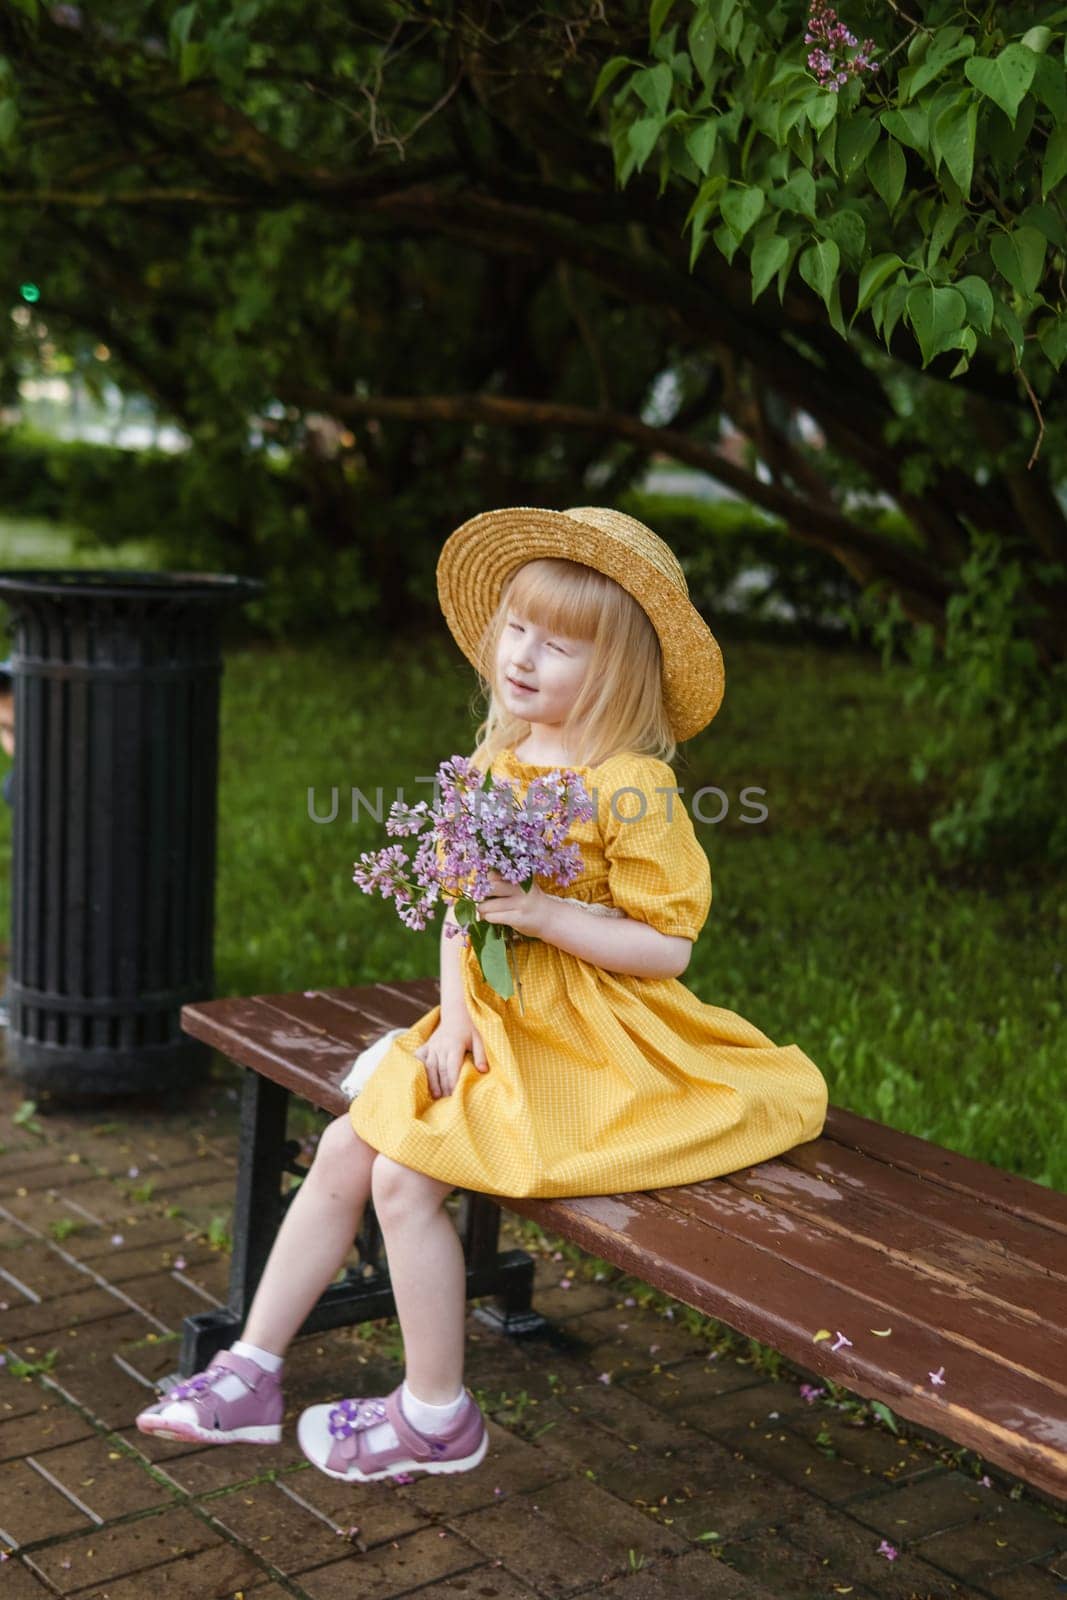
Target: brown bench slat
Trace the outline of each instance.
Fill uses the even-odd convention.
[[[347,1048],[349,1065],[356,1054],[388,1028],[407,1025],[422,1013],[408,1002],[407,1010],[412,1015],[405,1015],[399,1002],[383,1005],[361,1007],[343,1006],[320,991],[311,996],[297,995],[263,995],[256,998],[290,1021],[335,1039]]]
[[[438,984],[420,980],[407,988],[379,984],[344,989],[323,988],[289,994],[266,994],[257,997],[295,1015],[307,1016],[314,1025],[329,1026],[343,1021],[346,1017],[359,1019],[359,1027],[369,1023],[371,1038],[395,1026],[409,1026],[437,1002]],[[428,987],[433,994],[424,993]]]
[[[1021,1309],[1032,1320],[1042,1320],[1057,1328],[1067,1326],[1067,1296],[1060,1282],[1045,1273],[1012,1260],[971,1233],[959,1233],[926,1216],[903,1206],[888,1206],[881,1198],[869,1197],[852,1188],[843,1195],[837,1187],[826,1184],[831,1199],[814,1191],[807,1171],[793,1169],[791,1156],[763,1164],[755,1171],[730,1175],[723,1181],[798,1218],[813,1221],[847,1241],[860,1240],[914,1266],[916,1270],[991,1302]]]
[[[253,1069],[333,1115],[341,1115],[350,1103],[339,1087],[359,1050],[391,1027],[408,1025],[430,1008],[421,985],[418,993],[382,986],[236,998],[186,1004],[181,1011],[182,1029],[242,1066]]]
[[[724,1232],[713,1215],[707,1226],[679,1220],[673,1228],[665,1227],[664,1191],[566,1200],[502,1199],[501,1203],[688,1304],[769,1345],[811,1371],[889,1405],[896,1413],[948,1436],[1053,1494],[1062,1495],[1067,1481],[1067,1403],[1044,1383],[998,1364],[995,1385],[990,1385],[991,1364],[983,1351],[954,1346],[950,1370],[943,1336],[895,1311],[893,1339],[879,1339],[858,1330],[888,1325],[883,1309],[869,1301],[857,1284],[844,1289],[814,1278],[788,1261]],[[854,1345],[830,1354],[830,1341],[815,1343],[807,1307],[819,1305],[819,1326],[846,1333]],[[945,1363],[946,1388],[933,1389],[926,1374]]]
[[[385,983],[355,988],[324,988],[317,992],[340,1005],[375,1012],[383,1004],[390,1008],[393,998],[405,1004],[405,1014],[391,1025],[399,1025],[400,1020],[414,1021],[439,1003],[439,982],[435,979],[417,979],[394,985]],[[412,1014],[407,1016],[407,1007]]]
[[[890,1128],[842,1107],[830,1105],[823,1134],[841,1145],[851,1145],[866,1155],[955,1189],[984,1208],[995,1207],[1024,1219],[1067,1233],[1067,1195],[897,1129]]]
[[[182,1029],[240,1065],[248,1067],[322,1108],[340,1115],[347,1103],[337,1085],[347,1072],[353,1058],[351,1046],[326,1034],[316,1035],[258,999],[232,999],[183,1005],[181,1016]]]
[[[952,1370],[961,1346],[990,1357],[985,1381],[990,1392],[998,1392],[1004,1380],[1003,1367],[1041,1379],[1041,1374],[1060,1369],[1067,1351],[1060,1325],[1032,1320],[1024,1311],[974,1297],[966,1280],[945,1281],[917,1271],[906,1257],[898,1259],[856,1237],[843,1249],[841,1237],[807,1218],[791,1218],[775,1206],[751,1201],[725,1180],[650,1192],[676,1215],[664,1221],[664,1230],[672,1235],[693,1221],[718,1229],[811,1275],[802,1310],[809,1339],[824,1322],[821,1306],[824,1285],[861,1294],[862,1304],[852,1316],[863,1315],[856,1329],[840,1324],[845,1335],[891,1356],[890,1343],[900,1344],[899,1320],[906,1317],[909,1330],[920,1324],[942,1341],[937,1362]],[[1049,1382],[1067,1402],[1067,1384],[1052,1378]],[[869,1333],[871,1327],[894,1329],[888,1340]],[[1019,1355],[1022,1341],[1027,1344],[1027,1359]]]
[[[789,1151],[790,1164],[802,1172],[833,1179],[843,1194],[872,1193],[927,1221],[942,1223],[961,1238],[980,1238],[990,1250],[1000,1250],[1007,1261],[1025,1261],[1042,1272],[1056,1275],[1056,1283],[1062,1283],[1067,1262],[1067,1240],[1041,1222],[1029,1222],[996,1206],[982,1206],[978,1196],[966,1197],[960,1189],[946,1189],[940,1180],[905,1171],[824,1137]]]

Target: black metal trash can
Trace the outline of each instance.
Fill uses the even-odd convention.
[[[0,600],[11,609],[15,726],[8,1070],[34,1090],[67,1101],[138,1092],[156,1093],[183,1083],[206,1063],[210,1053],[179,1030],[180,1006],[212,995],[222,610],[262,592],[260,581],[215,574],[121,571],[11,570],[0,573]]]

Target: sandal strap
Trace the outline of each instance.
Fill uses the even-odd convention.
[[[362,1472],[375,1472],[389,1466],[392,1461],[409,1457],[415,1461],[432,1459],[447,1448],[447,1440],[427,1437],[416,1432],[402,1410],[399,1387],[385,1398],[359,1402],[359,1416],[350,1421],[349,1432],[335,1439],[326,1462],[328,1469],[344,1473],[353,1464]],[[373,1449],[368,1445],[367,1434],[370,1428],[385,1421],[390,1422],[399,1445]],[[347,1402],[354,1409],[358,1402]]]
[[[207,1370],[211,1371],[216,1368],[235,1373],[251,1391],[255,1392],[264,1379],[273,1376],[251,1358],[236,1354],[230,1350],[223,1350],[216,1355]]]
[[[248,1358],[224,1349],[214,1357],[206,1368],[172,1388],[157,1405],[156,1409],[163,1410],[170,1404],[181,1401],[192,1406],[201,1424],[217,1426],[218,1406],[231,1404],[217,1393],[218,1382],[232,1371],[253,1394],[265,1380],[269,1381],[273,1375]]]

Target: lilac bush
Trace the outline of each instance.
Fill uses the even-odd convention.
[[[514,991],[510,948],[519,936],[514,929],[484,921],[478,914],[477,903],[489,896],[491,871],[529,891],[535,875],[562,886],[572,883],[582,868],[578,843],[566,843],[571,822],[591,820],[594,808],[579,773],[564,767],[532,780],[521,805],[515,779],[494,780],[466,758],[455,755],[437,768],[434,804],[394,802],[385,825],[389,835],[422,835],[411,858],[402,843],[363,853],[354,865],[353,880],[365,893],[377,893],[394,902],[402,923],[415,930],[424,929],[441,899],[454,904],[458,927],[446,927],[448,937],[459,935],[476,950],[485,981],[506,1000]]]

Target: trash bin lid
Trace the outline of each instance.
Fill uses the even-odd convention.
[[[0,596],[95,596],[101,598],[149,598],[214,601],[246,600],[261,593],[265,586],[262,580],[229,574],[165,571],[141,571],[130,569],[0,569]]]

